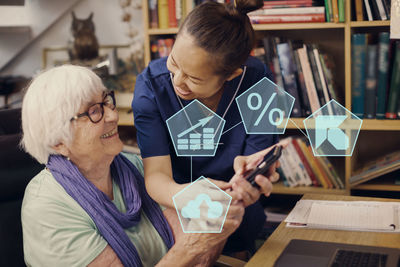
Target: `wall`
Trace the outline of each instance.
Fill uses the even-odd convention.
[[[95,13],[93,18],[96,28],[96,35],[100,45],[121,44],[129,44],[131,41],[127,35],[129,28],[127,23],[122,22],[123,11],[119,4],[123,0],[83,0],[72,8],[78,18],[87,18],[91,11]],[[29,77],[40,71],[42,62],[42,49],[45,47],[66,46],[71,34],[69,30],[72,19],[69,12],[63,16],[43,34],[38,38],[1,72],[0,75],[23,75]],[[141,44],[143,39],[143,31],[141,10],[134,10],[131,12],[132,18],[131,24],[135,26],[138,31],[138,37],[136,38]]]

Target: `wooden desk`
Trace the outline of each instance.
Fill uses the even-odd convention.
[[[400,233],[364,232],[359,232],[335,230],[307,229],[293,228],[287,228],[285,222],[282,222],[279,226],[246,265],[247,266],[272,266],[291,239],[298,239],[333,242],[355,244],[399,248],[400,248]],[[400,202],[400,199],[389,199],[377,198],[330,195],[306,194],[302,199],[328,200],[363,201],[396,201]]]

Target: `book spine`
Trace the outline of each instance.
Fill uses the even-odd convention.
[[[337,183],[339,187],[337,188],[341,189],[344,189],[345,187],[344,183],[343,182],[340,177],[336,171],[334,166],[332,164],[327,157],[321,157],[322,160],[327,167],[329,172],[332,176],[334,180],[336,180]]]
[[[376,4],[381,20],[388,20],[388,17],[387,17],[384,5],[383,0],[372,0],[376,2]]]
[[[317,111],[321,106],[320,105],[315,87],[315,86],[310,65],[307,54],[307,50],[306,46],[302,46],[304,47],[296,50],[298,53],[301,65],[304,75],[307,92],[309,101],[310,103],[312,113],[313,112]]]
[[[338,4],[339,18],[339,22],[345,22],[345,0],[338,0]]]
[[[292,110],[292,117],[302,117],[301,109],[298,92],[295,75],[294,64],[293,60],[290,54],[290,47],[288,43],[281,43],[277,45],[277,52],[281,70],[285,90],[295,99]]]
[[[333,77],[332,72],[328,66],[328,62],[330,61],[329,57],[326,55],[320,54],[320,59],[324,74],[329,94],[331,99],[334,99],[339,102],[339,100],[336,94],[334,87]],[[333,105],[334,113],[336,115],[344,115],[344,111],[336,105]]]
[[[376,93],[377,79],[376,75],[377,71],[376,69],[377,65],[376,57],[377,53],[377,45],[368,45],[367,49],[366,80],[365,91],[364,114],[365,118],[370,119],[375,118],[376,114]]]
[[[298,8],[284,8],[264,9],[260,9],[249,13],[249,15],[288,15],[292,14],[296,15],[303,14],[320,14],[325,12],[325,8],[323,7],[302,7]]]
[[[325,22],[325,14],[301,14],[299,15],[265,15],[249,16],[250,19],[252,23],[256,24],[271,23],[286,23],[307,22]]]
[[[392,73],[391,81],[390,86],[390,91],[388,100],[388,104],[386,114],[386,118],[390,119],[394,119],[397,117],[396,112],[397,110],[396,105],[398,104],[398,100],[400,96],[400,41],[396,41],[395,57],[393,62]]]
[[[159,27],[158,18],[158,9],[157,0],[150,0],[148,1],[149,11],[149,22],[150,28],[157,28]]]
[[[318,70],[315,57],[314,56],[313,49],[310,45],[308,48],[307,46],[308,57],[309,59],[312,72],[312,74],[315,84],[315,86],[317,93],[320,105],[323,106],[327,103],[326,102],[324,96],[321,80],[318,73]]]
[[[332,0],[332,4],[333,16],[333,22],[338,23],[339,21],[339,13],[338,4],[338,0]]]
[[[169,28],[174,28],[178,26],[177,22],[176,13],[176,4],[175,0],[168,0],[168,16]]]
[[[368,21],[373,21],[373,18],[371,8],[369,2],[369,0],[364,0],[365,9],[367,14]]]
[[[282,151],[282,155],[279,160],[279,163],[280,161],[282,171],[283,171],[289,185],[289,186],[293,187],[298,185],[298,182],[295,177],[293,171],[292,167],[289,161],[290,154],[289,156],[288,152],[284,149]]]
[[[330,19],[331,7],[331,0],[325,0],[325,8],[326,18],[326,22],[332,22],[331,17]]]
[[[316,178],[306,158],[297,141],[297,138],[293,138],[292,141],[293,145],[303,164],[306,171],[312,182],[312,185],[315,186],[319,186],[319,183]]]
[[[159,27],[161,29],[165,29],[169,27],[169,19],[168,17],[169,13],[168,4],[168,0],[158,0],[158,9]]]
[[[313,152],[311,151],[311,147],[308,146],[302,139],[298,139],[298,143],[303,152],[307,159],[312,170],[320,185],[324,188],[329,188],[329,186],[325,179],[323,177],[316,164],[315,157],[313,156]]]
[[[296,5],[312,5],[313,3],[313,1],[311,0],[280,0],[278,1],[264,1],[264,6],[279,6]]]
[[[362,21],[364,20],[363,9],[363,0],[355,0],[356,19],[358,21]]]
[[[299,94],[301,102],[301,106],[303,111],[304,116],[307,117],[312,114],[311,113],[311,108],[307,93],[307,90],[305,82],[303,70],[302,70],[300,61],[298,53],[298,51],[294,50],[293,53],[295,55],[293,55],[295,63],[297,70],[297,78],[299,86]]]
[[[175,13],[176,19],[178,26],[181,24],[182,20],[183,12],[182,5],[183,1],[181,0],[176,0],[175,3]]]
[[[358,117],[362,118],[364,113],[364,104],[365,82],[365,63],[367,44],[367,38],[366,34],[352,34],[352,55],[351,53],[352,70],[351,74],[352,80],[352,112]]]
[[[302,162],[300,157],[296,151],[295,146],[294,148],[293,142],[294,138],[291,138],[291,141],[285,149],[288,149],[289,153],[290,153],[292,158],[295,163],[295,164],[293,167],[298,171],[295,171],[299,174],[301,181],[302,184],[307,186],[312,185],[312,181],[306,170],[303,162]]]
[[[314,48],[313,51],[316,62],[317,67],[318,71],[318,74],[320,78],[322,86],[324,98],[326,103],[330,102],[330,98],[327,87],[324,74],[323,72],[322,65],[320,61],[320,57],[319,52],[317,48]],[[332,110],[332,105],[327,105],[328,112],[330,115],[334,115],[333,108]]]
[[[323,159],[324,158],[326,157],[322,156],[318,156],[320,157],[316,157],[316,159],[326,175],[327,179],[332,183],[333,187],[339,189],[340,187],[336,180],[333,176],[327,165],[325,163]]]
[[[377,99],[377,106],[376,115],[377,119],[385,119],[386,101],[388,81],[389,57],[388,59],[389,43],[390,38],[389,32],[379,32],[378,55],[378,66]]]

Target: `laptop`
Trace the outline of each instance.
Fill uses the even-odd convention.
[[[389,248],[346,244],[340,243],[324,242],[292,239],[273,266],[280,267],[319,267],[324,266],[335,267],[358,266],[364,266],[400,267],[400,249]]]

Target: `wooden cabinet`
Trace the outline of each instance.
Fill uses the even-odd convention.
[[[299,23],[277,24],[258,24],[253,26],[258,37],[268,34],[294,39],[301,39],[305,42],[316,43],[323,50],[332,55],[336,66],[335,79],[343,107],[344,106],[351,111],[351,37],[353,33],[364,32],[376,33],[382,31],[390,31],[390,21],[352,21],[351,14],[351,1],[346,1],[344,23]],[[290,188],[283,186],[283,183],[277,183],[274,187],[274,193],[281,194],[298,194],[311,193],[334,194],[351,194],[352,189],[348,183],[349,179],[366,161],[400,149],[400,120],[386,120],[364,119],[358,141],[351,157],[344,157],[334,158],[333,162],[339,173],[345,177],[346,186],[344,190],[318,188],[314,187],[300,187]],[[148,0],[143,0],[143,6],[145,63],[150,62],[150,39],[170,36],[178,33],[178,28],[154,29],[149,29]],[[400,185],[389,184],[376,178],[372,183],[357,185],[354,189],[369,190],[400,191]],[[304,129],[303,118],[294,118],[288,123],[286,134],[301,134],[298,128]]]

